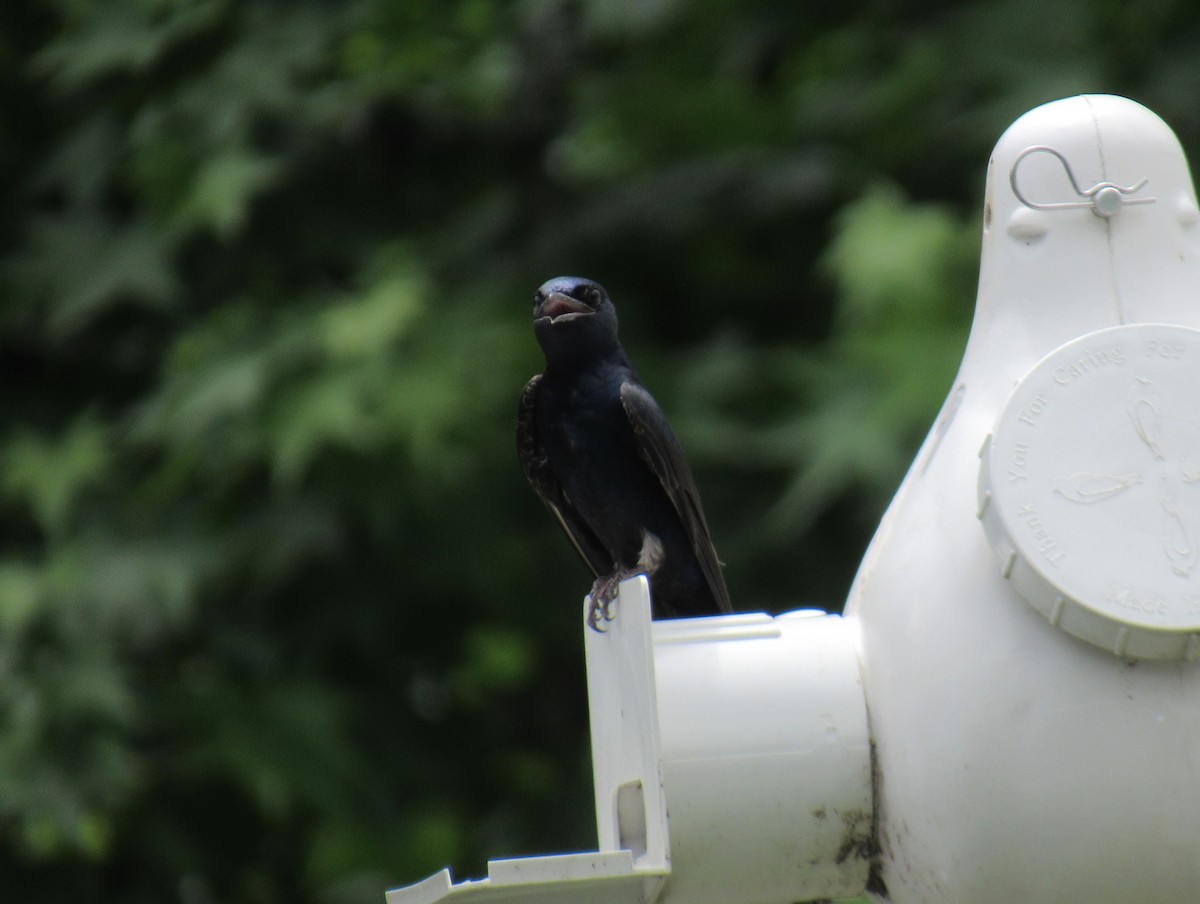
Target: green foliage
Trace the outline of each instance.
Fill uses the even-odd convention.
[[[1082,90],[1129,93],[1162,113],[1190,148],[1200,143],[1195,97],[1200,14],[1184,4],[882,3],[848,7],[677,0],[234,2],[228,0],[8,3],[0,13],[0,200],[0,340],[6,377],[0,464],[0,873],[12,901],[381,902],[382,890],[452,864],[459,875],[478,874],[486,857],[586,848],[593,844],[579,615],[588,577],[518,474],[512,436],[516,397],[541,360],[528,325],[532,289],[564,271],[597,277],[617,298],[628,348],[688,447],[740,608],[838,607],[868,536],[950,384],[971,314],[978,248],[979,193],[990,147],[1010,120],[1035,104]]]

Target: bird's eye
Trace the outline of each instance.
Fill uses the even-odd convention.
[[[585,301],[590,305],[594,307],[600,306],[601,298],[601,294],[598,288],[594,286],[586,286],[583,291]]]

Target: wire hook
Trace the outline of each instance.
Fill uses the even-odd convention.
[[[1070,165],[1064,155],[1051,147],[1038,145],[1026,148],[1015,159],[1010,172],[1010,185],[1015,196],[1023,205],[1035,210],[1056,210],[1091,207],[1094,213],[1103,218],[1109,218],[1116,214],[1124,204],[1148,204],[1157,201],[1154,197],[1129,198],[1125,197],[1140,191],[1149,181],[1147,176],[1132,186],[1124,187],[1108,181],[1099,182],[1087,189],[1080,188]],[[1020,163],[1028,156],[1037,152],[1049,153],[1060,161],[1075,194],[1086,200],[1041,203],[1032,201],[1025,197],[1018,185],[1017,170]]]

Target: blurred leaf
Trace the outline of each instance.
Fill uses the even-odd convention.
[[[323,316],[324,347],[333,360],[363,358],[385,354],[408,330],[426,306],[425,297],[428,291],[421,276],[413,265],[403,262],[381,275],[361,296],[326,310]]]
[[[964,250],[977,254],[978,237],[946,209],[931,205],[915,206],[907,202],[893,185],[877,185],[842,211],[838,223],[838,231],[824,258],[825,269],[838,284],[847,333],[870,328],[869,319],[885,318],[896,323],[939,314],[944,300],[958,284],[947,284],[948,271],[965,257]],[[959,300],[965,310],[967,302]]]
[[[21,260],[12,264],[13,273],[44,311],[43,319],[48,333],[58,342],[76,334],[116,306],[127,303],[158,310],[170,307],[177,288],[176,275],[170,264],[171,250],[164,236],[153,224],[145,223],[120,228],[93,211],[77,210],[64,216],[34,221],[29,228],[28,247]]]
[[[0,635],[17,639],[40,611],[43,601],[42,577],[39,569],[27,563],[15,561],[0,561]]]
[[[37,70],[53,74],[56,85],[62,91],[74,90],[114,72],[135,74],[149,68],[171,45],[208,27],[216,20],[225,4],[222,0],[190,0],[186,2],[151,0],[133,0],[133,2],[103,4],[69,3],[74,27],[50,44],[33,62]]]
[[[480,705],[496,694],[510,691],[523,685],[533,673],[534,653],[528,640],[519,633],[499,627],[474,628],[466,637],[461,663],[456,672],[454,681],[457,694],[475,705]]]
[[[242,228],[248,215],[248,208],[255,195],[267,189],[279,174],[278,162],[244,153],[230,152],[206,161],[200,169],[178,215],[179,221],[184,225],[199,225],[209,227],[222,239],[229,239]]]
[[[61,533],[67,518],[83,492],[98,482],[111,465],[110,443],[106,428],[90,415],[76,420],[56,442],[31,431],[21,431],[11,439],[3,453],[3,465],[0,471],[0,485],[7,496],[27,501],[42,529],[51,534]]]

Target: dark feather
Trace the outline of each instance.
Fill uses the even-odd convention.
[[[620,398],[637,440],[638,451],[657,477],[681,520],[717,606],[723,612],[731,612],[732,608],[718,558],[701,505],[698,490],[681,446],[660,407],[641,384],[627,381],[620,386]]]
[[[541,444],[536,422],[536,392],[543,375],[538,374],[529,380],[521,396],[518,411],[518,456],[527,481],[558,522],[576,550],[596,577],[612,571],[613,560],[567,499]]]

